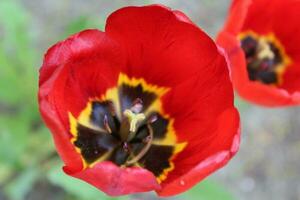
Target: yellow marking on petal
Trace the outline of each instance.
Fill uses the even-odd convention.
[[[87,127],[90,127],[91,123],[90,125],[90,116],[92,112],[92,103],[90,102],[88,102],[86,107],[85,108],[80,114],[78,118],[78,122],[83,125]]]
[[[163,170],[163,172],[157,177],[157,181],[160,183],[166,179],[169,172],[173,171],[175,168],[173,161],[179,152],[183,151],[187,144],[187,142],[179,143],[177,143],[177,138],[176,133],[174,129],[174,119],[171,118],[164,114],[163,117],[169,119],[168,127],[167,128],[167,132],[166,136],[162,139],[156,140],[153,141],[152,144],[164,146],[164,145],[169,146],[169,145],[174,146],[174,149],[173,154],[169,159],[170,167],[167,168]]]
[[[172,119],[168,117],[165,115],[163,115],[163,117],[169,120],[168,126],[167,129],[167,133],[163,139],[157,139],[153,141],[153,144],[160,145],[172,145],[176,144],[177,138],[174,128],[174,119]]]
[[[158,86],[146,83],[146,81],[142,78],[130,78],[126,75],[122,73],[120,73],[118,81],[118,86],[120,86],[123,84],[128,85],[132,87],[136,87],[139,85],[141,85],[144,92],[148,92],[153,93],[157,95],[157,99],[150,105],[148,109],[144,111],[145,116],[146,115],[154,111],[161,111],[161,102],[160,98],[169,91],[169,88],[162,87],[158,87]]]
[[[71,140],[71,143],[74,145],[76,152],[82,155],[81,153],[81,149],[79,148],[74,144],[78,137],[78,133],[77,128],[78,123],[95,130],[106,131],[102,129],[91,124],[90,121],[90,116],[92,112],[92,100],[90,100],[87,104],[86,108],[80,113],[78,119],[75,118],[70,112],[68,113],[69,117],[70,125],[70,131],[73,136]],[[108,157],[112,152],[113,151],[110,151],[101,156],[101,157],[94,162],[90,164],[86,162],[82,156],[81,155],[81,159],[83,163],[84,169],[89,168],[87,167],[92,167],[97,163],[106,160]]]
[[[78,136],[77,125],[78,124],[76,119],[72,114],[70,111],[68,114],[70,122],[70,131],[73,136],[71,140],[72,145],[73,144],[76,151],[78,153],[81,155],[81,150],[80,148],[79,148],[74,144],[77,139]],[[86,169],[88,167],[88,163],[86,162],[82,156],[81,157],[81,158],[83,165],[83,169]]]
[[[169,172],[173,171],[175,168],[175,166],[173,162],[172,161],[174,160],[178,153],[181,153],[179,152],[183,151],[187,144],[187,142],[183,142],[185,143],[176,144],[175,147],[173,154],[169,160],[170,164],[170,167],[163,170],[163,171],[160,176],[157,177],[158,184],[159,183],[160,183],[166,179]]]
[[[103,129],[94,125],[90,122],[90,118],[92,111],[92,101],[94,100],[90,99],[85,108],[79,115],[77,121],[79,123],[82,125],[92,129],[100,131],[105,131],[103,132],[107,131]]]
[[[73,116],[71,112],[68,113],[68,114],[70,122],[70,130],[71,134],[75,137],[77,137],[77,121],[75,117]]]
[[[120,73],[118,81],[118,85],[126,84],[133,87],[138,87],[136,86],[141,85],[144,91],[147,91],[155,94],[159,96],[159,97],[166,93],[168,90],[167,88],[163,87],[158,87],[158,86],[146,83],[146,81],[142,78],[130,78],[126,75],[122,73]]]
[[[118,90],[115,86],[114,88],[111,88],[107,90],[107,92],[103,95],[101,97],[100,101],[104,101],[108,100],[112,101],[115,107],[117,116],[118,116],[120,120],[122,115],[121,110],[120,101],[119,99]]]

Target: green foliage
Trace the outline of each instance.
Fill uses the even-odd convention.
[[[0,2],[0,23],[3,30],[5,39],[0,41],[0,87],[4,89],[0,94],[1,103],[13,104],[11,103],[17,104],[21,96],[23,100],[31,100],[26,102],[31,104],[35,109],[36,102],[32,95],[35,93],[37,87],[36,84],[37,79],[35,66],[37,58],[36,53],[31,45],[32,39],[30,36],[28,27],[30,16],[16,1],[9,1],[5,0]]]
[[[231,193],[226,190],[223,186],[219,184],[215,181],[209,180],[205,180],[187,192],[182,195],[181,194],[181,199],[188,200],[234,200],[234,198]]]
[[[33,46],[33,39],[29,28],[30,16],[17,1],[2,0],[0,3],[0,19],[1,35],[5,39],[0,41],[0,123],[0,182],[7,197],[13,200],[22,200],[31,189],[33,185],[41,176],[42,168],[37,167],[44,160],[53,149],[50,136],[44,126],[42,126],[37,107],[37,88],[38,70],[37,66],[38,55],[36,50]]]
[[[7,185],[5,189],[7,190],[5,191],[11,199],[16,200],[20,200],[24,199],[26,193],[27,194],[32,188],[32,186],[37,178],[38,178],[39,174],[38,171],[40,170],[33,168],[29,168],[21,172],[20,175]]]

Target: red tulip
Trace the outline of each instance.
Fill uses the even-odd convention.
[[[235,88],[241,96],[250,101],[261,105],[270,106],[284,106],[300,104],[300,50],[298,47],[300,44],[300,40],[299,36],[300,32],[300,1],[294,0],[234,0],[231,7],[227,21],[223,29],[219,34],[217,39],[217,43],[224,48],[228,54],[232,70],[233,82]]]
[[[116,11],[108,17],[104,33],[98,30],[86,30],[76,34],[50,48],[46,54],[40,72],[39,104],[41,113],[46,124],[52,132],[57,150],[65,164],[64,171],[69,175],[84,180],[110,195],[114,196],[154,190],[161,196],[174,195],[185,191],[214,171],[226,164],[237,151],[239,144],[239,115],[233,104],[233,92],[226,61],[213,41],[190,21],[183,13],[156,5],[142,7],[127,7]]]

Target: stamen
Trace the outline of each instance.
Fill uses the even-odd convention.
[[[111,135],[112,131],[109,125],[107,115],[104,115],[104,118],[103,121],[105,129],[109,132],[107,133],[110,133]]]
[[[139,153],[139,154],[134,157],[130,160],[126,161],[126,165],[131,165],[137,162],[147,153],[150,148],[152,144],[153,138],[153,131],[152,127],[148,124],[147,123],[148,132],[149,130],[149,135],[145,141],[147,140],[147,142],[145,146]]]

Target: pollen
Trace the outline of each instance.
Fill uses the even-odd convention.
[[[269,59],[273,60],[275,57],[275,55],[267,41],[263,38],[260,38],[258,44],[258,59]]]

